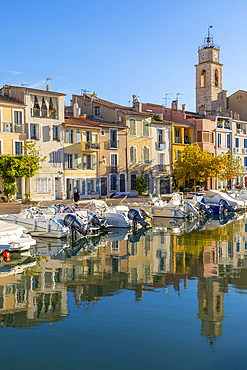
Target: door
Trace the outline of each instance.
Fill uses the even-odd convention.
[[[107,179],[106,177],[102,177],[101,180],[101,196],[107,196]]]
[[[59,179],[57,178],[55,178],[55,199],[60,199],[60,194],[59,183]]]
[[[120,176],[120,192],[125,192],[125,176],[126,175],[122,174]]]

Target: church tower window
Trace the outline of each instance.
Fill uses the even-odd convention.
[[[205,87],[206,83],[206,70],[202,70],[201,75],[201,87]]]
[[[218,71],[219,70],[215,69],[215,86],[218,87],[218,82],[219,80],[218,75]]]

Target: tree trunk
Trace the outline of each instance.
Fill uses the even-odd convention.
[[[196,180],[194,178],[194,192],[196,192]]]

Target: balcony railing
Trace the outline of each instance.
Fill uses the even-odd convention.
[[[184,144],[191,144],[191,138],[187,137],[184,137]]]
[[[116,165],[111,165],[110,168],[110,173],[117,173],[118,171],[118,166]]]
[[[3,122],[2,124],[1,122],[1,131],[9,133],[25,133],[25,126],[24,124],[18,125],[14,123]]]
[[[182,142],[182,137],[175,137],[175,143],[177,144],[181,144]]]
[[[31,116],[33,117],[40,118],[57,119],[58,117],[57,112],[55,111],[45,109],[31,108]]]
[[[119,141],[114,140],[110,140],[109,143],[109,149],[115,149],[119,147]]]
[[[163,172],[167,172],[166,167],[166,165],[160,164],[158,166],[158,172],[163,173]]]
[[[81,150],[84,151],[99,151],[100,149],[100,143],[83,142],[82,142],[81,143]]]

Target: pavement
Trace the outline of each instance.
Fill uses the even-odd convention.
[[[3,202],[0,203],[0,214],[17,213],[18,213],[23,209],[31,206],[46,207],[51,205],[55,203],[60,204],[69,205],[74,204],[74,202],[70,200],[55,200],[51,201],[41,201],[36,205],[22,204],[21,201],[16,201],[7,203]],[[141,201],[144,197],[129,197],[125,199],[125,200],[122,204]],[[123,198],[124,197],[117,197],[115,198],[111,198],[110,197],[109,202],[114,206],[118,205]],[[146,200],[149,198],[145,197]]]

